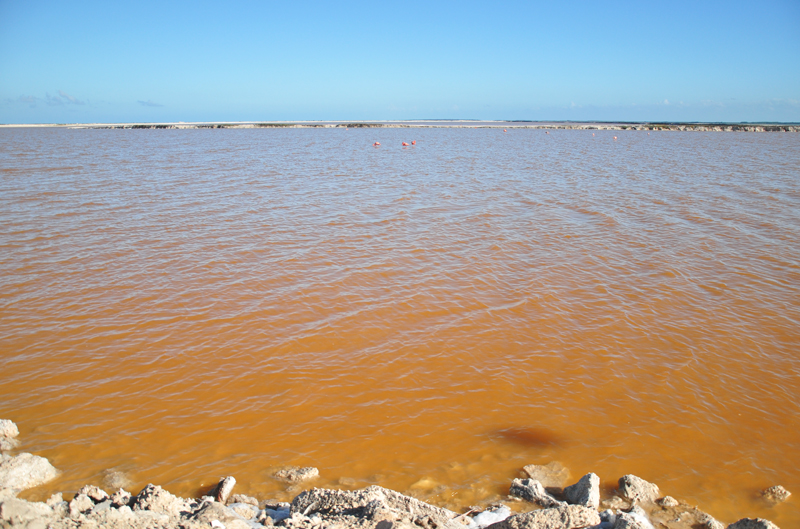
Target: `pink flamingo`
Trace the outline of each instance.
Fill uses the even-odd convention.
[[[416,140],[412,140],[411,144],[414,145],[416,145]]]
[[[372,146],[376,147],[382,145],[378,142],[376,142],[372,144],[374,145]]]
[[[402,146],[409,146],[409,144],[405,142],[402,142]]]

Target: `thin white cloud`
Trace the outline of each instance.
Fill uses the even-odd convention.
[[[163,107],[164,105],[154,102],[151,100],[144,101],[140,100],[137,101],[140,105],[150,107]]]
[[[70,95],[61,90],[58,91],[60,97],[61,97],[71,104],[84,105],[85,103]]]
[[[57,95],[52,95],[49,93],[45,93],[45,98],[29,95],[22,95],[15,99],[5,99],[6,103],[18,105],[26,105],[32,108],[36,108],[40,103],[44,103],[50,106],[79,105],[86,105],[85,101],[80,100],[75,97],[68,94],[61,90],[59,90]]]
[[[768,99],[768,103],[778,105],[782,105],[791,106],[795,107],[800,106],[800,101],[793,99],[774,98],[769,100]]]
[[[25,96],[23,95],[16,99],[6,99],[6,102],[12,104],[22,104],[27,105],[31,108],[36,108],[37,104],[42,101],[40,98],[33,96]]]
[[[61,90],[59,90],[57,95],[53,96],[46,92],[46,101],[48,105],[53,106],[58,106],[70,104],[77,105],[83,105],[86,103],[68,94]]]
[[[60,97],[56,96],[52,96],[48,93],[46,93],[46,97],[47,103],[48,105],[53,106],[63,105],[65,103],[64,102]]]

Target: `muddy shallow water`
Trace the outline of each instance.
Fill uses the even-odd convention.
[[[269,475],[284,464],[319,466],[318,486],[358,487],[373,483],[416,494],[441,505],[462,507],[503,495],[523,464],[563,461],[577,478],[595,471],[608,488],[629,472],[659,484],[663,493],[695,503],[724,522],[761,515],[785,527],[800,524],[800,353],[800,141],[795,134],[558,131],[479,129],[104,130],[2,129],[0,140],[0,416],[18,422],[24,449],[47,457],[64,472],[60,479],[28,494],[33,498],[99,481],[110,467],[128,473],[136,490],[150,481],[187,496],[231,473],[238,479],[237,492],[287,498],[293,494]],[[771,509],[758,501],[758,491],[777,483],[796,493],[788,503]]]

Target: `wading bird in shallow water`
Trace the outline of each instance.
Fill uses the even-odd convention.
[[[405,142],[402,142],[402,146],[409,146],[409,144]]]
[[[614,136],[614,140],[617,140],[617,138],[618,137]]]
[[[412,144],[411,142],[412,145],[416,145],[416,140],[412,140]]]
[[[505,128],[503,131],[504,133],[508,131],[506,129]]]
[[[376,142],[372,144],[374,145],[372,146],[376,147],[382,145],[378,142]]]

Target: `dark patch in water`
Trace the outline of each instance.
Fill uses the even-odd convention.
[[[514,427],[497,430],[492,433],[492,437],[499,437],[507,441],[513,442],[517,444],[529,447],[539,447],[554,446],[563,443],[564,439],[555,433],[545,428],[531,427]]]

